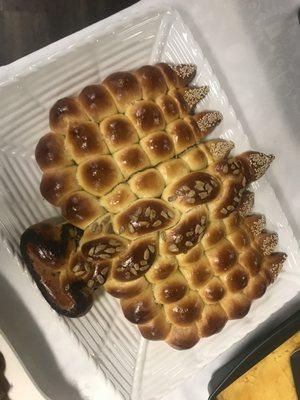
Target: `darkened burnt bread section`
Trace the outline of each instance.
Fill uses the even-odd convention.
[[[77,317],[86,313],[92,305],[93,299],[92,293],[83,281],[68,283],[63,278],[71,255],[75,250],[82,232],[68,224],[60,225],[56,225],[49,223],[41,223],[32,226],[25,231],[21,237],[20,247],[23,258],[30,273],[43,295],[50,305],[60,314],[70,317]]]
[[[176,211],[170,207],[163,201],[159,199],[144,199],[137,201],[123,212],[119,214],[115,217],[113,222],[114,230],[123,236],[129,239],[133,239],[145,234],[168,228],[174,224],[178,218]]]

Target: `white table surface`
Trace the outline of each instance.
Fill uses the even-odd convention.
[[[297,238],[300,239],[300,47],[300,26],[297,20],[297,9],[300,5],[299,0],[177,0],[171,1],[143,0],[139,6],[168,4],[176,7],[180,11],[206,56],[209,60],[254,147],[258,149],[279,155],[273,164],[269,177]],[[21,287],[30,284],[28,278],[21,273],[13,258],[5,250],[0,248],[0,267],[9,269],[9,282],[4,282],[0,280],[0,290],[7,290],[7,305],[0,312],[0,326],[5,331],[30,372],[44,392],[52,395],[52,400],[113,399],[110,388],[105,385],[99,373],[93,364],[71,336],[65,337],[65,332],[61,324],[45,302],[40,301],[40,295],[36,289],[31,297],[34,308],[26,310],[22,309],[22,303],[15,300],[11,305],[11,290],[17,291],[20,299],[23,295]],[[236,346],[204,369],[201,373],[167,396],[164,400],[207,400],[207,385],[213,372],[238,350]],[[22,370],[14,356],[4,342],[0,340],[0,349],[4,353],[7,363],[7,377],[14,387],[10,394],[12,400],[40,400],[41,396],[29,379],[24,378]],[[269,321],[268,325],[276,324],[294,310],[299,308],[299,299]],[[36,324],[30,324],[33,313],[39,313]],[[63,339],[55,342],[51,339],[55,333],[56,338],[61,333]],[[14,290],[10,283],[14,281]]]

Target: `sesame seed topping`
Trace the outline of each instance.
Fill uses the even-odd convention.
[[[161,211],[161,215],[166,219],[168,219],[168,215],[165,211]]]
[[[203,86],[199,87],[194,87],[196,88],[191,87],[186,89],[183,95],[183,97],[185,101],[188,105],[191,110],[199,101],[200,101],[205,98],[209,91],[209,87],[207,86]]]
[[[130,224],[128,224],[128,228],[130,233],[134,233],[134,227]]]
[[[150,267],[148,265],[140,267],[140,271],[144,271],[148,269]]]
[[[102,244],[100,244],[95,247],[95,252],[96,254],[100,252],[105,249],[106,245]]]
[[[196,234],[200,233],[201,229],[201,225],[199,224],[197,224],[195,228],[195,232]]]
[[[137,276],[137,271],[132,267],[131,266],[130,271],[133,275]]]
[[[186,201],[187,203],[194,204],[196,200],[194,199],[196,198],[190,197],[186,199]]]
[[[256,236],[260,234],[264,228],[266,223],[266,220],[264,216],[259,216],[259,218],[258,219],[253,221],[250,227],[251,231],[254,236]]]
[[[170,67],[173,69],[173,70],[179,77],[183,79],[188,78],[194,74],[196,70],[196,66],[191,64],[182,64],[178,65],[174,65]]]
[[[273,233],[263,238],[262,244],[261,248],[264,255],[270,255],[278,243],[278,235],[275,233]]]
[[[105,253],[114,254],[116,252],[115,248],[111,248],[113,247],[105,249]]]
[[[269,167],[272,161],[274,160],[275,156],[273,155],[268,155],[261,153],[254,152],[249,155],[250,167],[251,165],[252,169],[255,177],[255,179],[259,179],[262,175],[264,175],[266,171]]]
[[[196,193],[194,190],[190,190],[187,194],[188,197],[194,197]]]
[[[102,259],[106,259],[110,258],[110,255],[108,254],[101,254],[98,256]]]
[[[223,117],[221,113],[217,111],[207,111],[202,117],[202,118],[197,121],[197,123],[198,127],[201,132],[205,132],[210,129],[215,127],[216,126],[222,121]]]
[[[219,141],[212,141],[207,143],[206,145],[210,146],[209,147],[210,152],[215,160],[219,160],[223,158],[234,148],[234,143],[231,141],[221,140]],[[228,172],[228,166],[226,164],[227,170],[227,171],[225,171],[223,166],[223,172],[226,173]]]
[[[87,285],[89,288],[93,288],[94,284],[94,281],[90,279],[89,281],[88,279]]]
[[[170,218],[173,218],[174,217],[174,213],[170,210],[167,210],[167,213]]]
[[[106,267],[102,269],[101,273],[104,277],[106,275],[109,269],[109,267]]]
[[[72,268],[73,272],[78,272],[81,268],[80,264],[76,264],[73,268],[73,270]]]
[[[100,274],[96,276],[97,281],[101,284],[103,284],[105,280],[103,277],[104,276],[101,276]]]
[[[90,250],[88,251],[88,255],[91,256],[94,254],[95,250],[95,248],[94,247],[90,248]]]
[[[169,202],[172,202],[176,200],[177,196],[176,196],[172,195],[174,196],[169,196],[168,199]]]
[[[144,253],[144,259],[147,260],[148,260],[150,256],[149,249],[146,249]]]
[[[155,247],[154,246],[150,244],[149,246],[148,244],[148,249],[149,249],[151,253],[155,253]]]
[[[151,224],[147,221],[140,221],[137,223],[141,226],[143,226],[147,227]]]
[[[169,250],[172,252],[178,252],[179,251],[178,247],[174,244],[172,244],[169,246]]]
[[[152,225],[153,227],[157,227],[162,225],[162,221],[158,220],[156,220]]]
[[[77,276],[81,276],[85,274],[87,272],[85,271],[80,270],[80,271],[75,272],[76,277]]]
[[[150,215],[150,220],[152,221],[156,216],[157,215],[155,210],[151,210]]]

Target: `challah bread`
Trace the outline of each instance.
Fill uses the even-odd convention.
[[[50,110],[50,132],[39,141],[36,150],[36,159],[43,172],[40,192],[51,203],[60,209],[67,222],[63,224],[41,223],[27,229],[21,238],[21,250],[30,271],[48,302],[59,312],[70,317],[80,316],[89,310],[93,301],[93,291],[102,285],[108,293],[120,299],[125,318],[136,324],[144,337],[151,340],[164,340],[177,349],[191,348],[201,337],[211,335],[221,330],[229,319],[241,318],[248,313],[252,300],[263,295],[268,285],[276,278],[286,257],[285,253],[273,253],[277,243],[277,234],[265,231],[265,218],[260,215],[250,214],[255,197],[247,188],[249,184],[263,176],[274,157],[250,150],[238,156],[229,155],[234,143],[221,139],[203,140],[223,119],[218,111],[205,111],[192,115],[195,105],[208,94],[208,87],[187,87],[197,71],[192,65],[170,66],[162,63],[154,66],[144,66],[131,73],[123,72],[112,74],[99,85],[88,86],[76,97],[59,100]]]

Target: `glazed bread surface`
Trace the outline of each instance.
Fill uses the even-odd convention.
[[[63,224],[42,223],[30,227],[22,236],[21,249],[29,269],[47,300],[58,312],[71,317],[82,315],[89,310],[93,302],[93,291],[102,286],[109,293],[119,299],[125,317],[137,326],[144,337],[150,340],[164,340],[176,349],[187,349],[196,344],[200,338],[219,332],[229,319],[241,318],[246,315],[253,300],[262,296],[268,286],[277,276],[286,257],[284,253],[274,252],[278,239],[276,234],[265,230],[265,216],[251,213],[254,197],[247,187],[264,174],[273,160],[273,156],[251,151],[232,157],[233,142],[221,139],[202,140],[222,121],[222,114],[214,110],[205,110],[194,114],[194,108],[209,92],[208,86],[196,87],[188,86],[197,72],[193,65],[172,66],[162,63],[142,67],[133,72],[119,72],[111,74],[101,84],[85,87],[78,96],[58,100],[50,111],[50,132],[41,138],[36,148],[36,159],[43,173],[40,189],[44,198],[58,208],[67,222]]]

